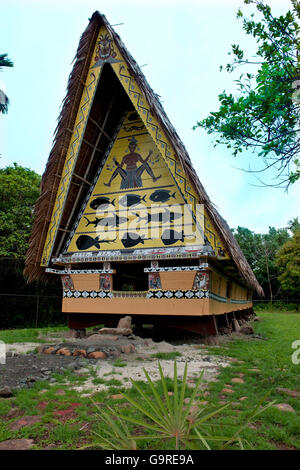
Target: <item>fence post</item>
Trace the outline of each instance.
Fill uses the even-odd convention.
[[[38,324],[39,308],[39,295],[37,295],[37,299],[36,312],[36,322],[35,326],[37,329]]]

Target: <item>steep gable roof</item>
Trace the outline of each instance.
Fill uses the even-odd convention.
[[[41,183],[41,194],[35,206],[34,221],[29,247],[26,259],[24,274],[30,282],[45,276],[45,269],[40,266],[44,246],[54,205],[67,150],[71,137],[71,130],[73,129],[85,82],[100,26],[105,26],[124,59],[129,72],[134,78],[149,106],[151,112],[156,118],[163,131],[171,143],[177,157],[186,175],[192,184],[199,199],[199,203],[204,204],[208,215],[212,219],[221,239],[240,275],[251,289],[256,290],[259,295],[264,294],[230,229],[225,220],[221,217],[213,204],[210,200],[193,167],[189,156],[182,142],[167,116],[157,96],[151,88],[137,63],[128,51],[118,35],[109,24],[104,15],[96,11],[92,16],[89,23],[80,40],[74,62],[73,69],[69,78],[67,94],[64,100],[55,133],[53,145]]]

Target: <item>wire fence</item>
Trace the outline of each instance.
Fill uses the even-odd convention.
[[[66,322],[66,316],[61,313],[62,296],[31,294],[18,294],[0,293],[0,329],[19,328],[33,328],[54,325],[61,324]]]

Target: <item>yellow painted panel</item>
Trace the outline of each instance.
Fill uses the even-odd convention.
[[[192,218],[191,214],[187,214],[184,199],[175,182],[165,162],[141,120],[135,112],[129,112],[119,131],[114,144],[100,173],[67,250],[67,253],[97,251],[131,250],[133,248],[163,248],[171,246],[203,245],[204,241]]]

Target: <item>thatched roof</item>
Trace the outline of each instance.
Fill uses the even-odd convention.
[[[110,33],[126,62],[127,67],[135,79],[150,106],[151,111],[156,117],[169,140],[173,146],[174,150],[199,197],[199,202],[205,205],[208,215],[213,221],[225,246],[241,277],[250,288],[257,291],[260,296],[264,294],[230,229],[226,222],[219,214],[209,198],[193,167],[189,156],[183,144],[174,128],[170,122],[158,98],[149,85],[139,66],[128,51],[118,35],[109,24],[104,15],[95,12],[81,38],[74,61],[73,69],[69,78],[67,93],[63,103],[54,137],[53,145],[41,183],[41,194],[35,207],[33,228],[26,260],[24,274],[31,281],[43,277],[45,270],[39,266],[59,183],[59,177],[61,173],[71,136],[70,129],[73,129],[77,111],[95,44],[99,28],[104,25]]]

